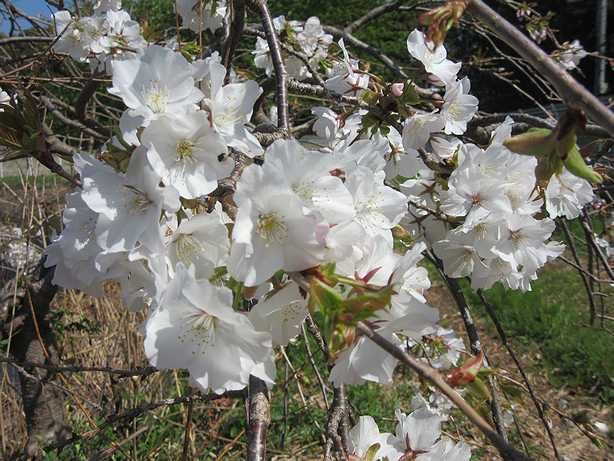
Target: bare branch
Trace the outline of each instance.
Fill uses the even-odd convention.
[[[249,0],[250,6],[259,12],[261,16],[263,26],[276,75],[276,94],[278,114],[278,127],[287,131],[289,130],[288,101],[287,88],[287,72],[284,65],[278,39],[267,4],[266,0]]]
[[[47,96],[40,96],[40,100],[51,113],[55,117],[59,120],[66,125],[82,130],[83,132],[100,140],[108,140],[107,136],[104,135],[93,129],[86,126],[80,121],[71,119],[62,113]]]
[[[344,30],[347,33],[351,33],[355,29],[359,28],[366,23],[384,14],[395,10],[399,8],[402,2],[401,0],[395,0],[376,7],[369,11],[364,15],[359,18],[345,27]]]
[[[13,37],[0,38],[0,46],[10,45],[16,43],[34,43],[38,42],[51,43],[54,39],[53,37],[33,36],[15,36]]]
[[[0,362],[8,363],[14,366],[18,366],[28,368],[40,368],[55,373],[69,373],[92,372],[99,372],[111,374],[121,377],[130,377],[139,376],[144,377],[157,372],[158,370],[153,367],[148,367],[137,369],[128,370],[126,369],[117,369],[109,367],[96,367],[74,366],[54,366],[46,364],[24,361],[26,362],[18,362],[6,357],[0,357]]]
[[[347,459],[347,428],[345,422],[345,418],[347,410],[347,405],[344,386],[341,385],[334,388],[333,402],[330,408],[327,426],[327,441],[325,449],[324,459],[328,461],[331,459],[332,450],[333,444],[337,451],[341,454],[343,459]]]
[[[405,79],[409,77],[392,59],[380,50],[362,41],[350,33],[332,26],[323,26],[325,31],[337,37],[340,37],[353,46],[369,54],[380,61],[398,76]]]
[[[467,417],[486,437],[491,443],[497,447],[500,452],[505,454],[505,458],[514,461],[529,461],[528,457],[505,441],[471,405],[465,401],[461,395],[453,388],[448,384],[438,371],[413,357],[380,335],[362,321],[357,324],[357,330],[366,336],[401,362],[412,369],[422,378],[430,382],[462,411]]]
[[[99,82],[92,79],[86,83],[79,95],[75,103],[74,107],[74,111],[76,116],[78,120],[83,122],[86,117],[86,110],[88,101],[90,100],[95,93],[99,85]]]
[[[551,428],[545,416],[543,407],[536,397],[529,380],[519,360],[507,340],[507,337],[502,326],[498,320],[494,306],[487,301],[484,296],[482,290],[477,290],[477,293],[489,316],[494,324],[501,341],[515,364],[523,380],[536,409],[539,417],[546,431],[552,447],[555,458],[560,459],[558,451]]]
[[[590,225],[590,219],[585,211],[580,217],[580,221],[585,232],[587,240],[593,248],[603,266],[611,280],[614,280],[614,272],[610,266],[607,258],[604,254],[601,247],[599,246],[595,240],[594,233]]]
[[[260,379],[250,374],[249,381],[249,387],[247,404],[248,414],[248,426],[247,437],[248,441],[247,456],[247,461],[266,461],[266,438],[268,427],[270,420],[268,394],[265,382]]]
[[[288,83],[288,88],[297,93],[325,98],[329,98],[337,102],[338,102],[366,107],[368,105],[357,98],[350,96],[339,96],[333,95],[325,88],[323,86],[300,82],[294,79],[290,79]]]
[[[591,325],[594,323],[596,314],[596,308],[594,300],[594,296],[592,288],[585,271],[582,267],[575,244],[566,222],[565,219],[560,219],[559,222],[561,225],[565,234],[567,242],[575,262],[576,267],[581,277],[586,290],[590,308],[590,321]]]
[[[469,129],[476,126],[486,126],[498,123],[502,123],[509,115],[515,122],[524,123],[532,127],[554,129],[556,125],[543,118],[523,113],[515,112],[513,113],[499,113],[478,115],[471,120],[468,125]],[[597,125],[586,125],[586,129],[581,133],[588,135],[601,138],[610,138],[608,131]]]
[[[520,55],[528,61],[534,68],[549,80],[566,103],[584,110],[587,116],[607,130],[614,137],[614,114],[592,94],[578,82],[555,61],[531,40],[481,0],[472,0],[469,5],[468,11],[491,29],[493,33],[510,46]]]
[[[237,47],[244,28],[245,20],[245,0],[232,0],[229,4],[231,13],[230,20],[230,28],[228,36],[223,47],[223,58],[222,63],[227,69],[225,80],[228,84],[230,77],[230,73],[232,58]]]

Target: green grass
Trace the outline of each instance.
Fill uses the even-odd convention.
[[[588,326],[589,318],[586,295],[577,272],[563,269],[560,267],[543,270],[538,280],[534,283],[532,292],[524,293],[506,290],[499,285],[485,292],[486,298],[496,306],[496,314],[509,338],[529,349],[537,349],[541,353],[546,369],[537,371],[548,373],[551,383],[558,387],[581,388],[588,393],[596,392],[600,399],[606,403],[614,402],[614,389],[613,385],[614,369],[614,342],[611,334],[598,326]],[[466,291],[482,316],[486,316],[476,295]]]

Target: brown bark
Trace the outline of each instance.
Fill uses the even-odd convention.
[[[37,368],[31,364],[56,366],[58,362],[58,355],[55,345],[53,332],[50,323],[50,305],[57,289],[51,282],[54,269],[41,269],[41,279],[26,284],[18,311],[25,316],[23,327],[12,339],[11,352],[17,362],[30,364],[23,367],[24,372],[20,373],[21,394],[28,434],[28,439],[25,449],[25,456],[30,459],[40,459],[43,454],[43,447],[51,443],[57,443],[68,437],[70,433],[65,423],[64,404],[65,397],[57,385],[53,385],[56,377],[55,373],[49,369]]]

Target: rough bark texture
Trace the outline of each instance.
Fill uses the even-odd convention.
[[[20,373],[21,394],[28,434],[28,439],[25,449],[25,455],[30,459],[39,459],[43,454],[42,450],[45,445],[59,442],[69,436],[70,432],[65,424],[65,418],[63,405],[65,397],[57,385],[54,385],[55,373],[48,370],[29,365],[23,367],[24,372]],[[58,356],[50,323],[50,304],[57,290],[51,282],[53,269],[41,269],[41,278],[26,285],[17,311],[23,316],[23,326],[13,337],[11,343],[11,352],[16,361],[21,363],[40,364],[54,366],[58,364]]]
[[[270,422],[268,392],[265,382],[260,379],[250,375],[249,384],[249,391],[247,403],[248,417],[248,425],[247,438],[248,442],[247,453],[247,461],[264,461],[266,458],[266,438],[268,426]]]

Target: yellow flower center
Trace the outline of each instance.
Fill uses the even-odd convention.
[[[276,213],[272,212],[272,213],[263,214],[259,215],[256,225],[256,231],[262,239],[269,243],[273,242],[280,243],[287,237],[287,227],[280,216]]]
[[[194,149],[194,143],[188,140],[180,140],[176,145],[176,150],[177,160],[184,160],[192,158]]]

